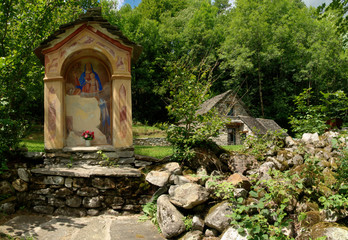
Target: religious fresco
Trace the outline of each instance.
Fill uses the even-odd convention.
[[[126,138],[127,134],[127,105],[126,107],[127,101],[127,94],[126,89],[123,84],[122,84],[119,90],[119,94],[120,98],[119,104],[120,114],[119,112],[120,122],[120,135],[122,139]]]
[[[112,144],[110,113],[111,111],[111,88],[110,75],[102,62],[95,58],[82,58],[72,63],[67,70],[65,87],[66,121],[66,146],[83,145],[83,140],[81,137],[82,132],[86,130],[93,131],[95,132],[94,144],[99,145]]]
[[[55,91],[54,87],[51,86],[49,89],[48,94],[48,122],[47,127],[50,141],[54,141],[54,140],[56,136],[56,121],[57,113],[56,106],[58,99],[56,95],[56,91]]]

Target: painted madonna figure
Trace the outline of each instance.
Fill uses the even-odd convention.
[[[80,96],[83,97],[93,97],[97,96],[98,92],[103,90],[102,85],[99,76],[93,69],[93,67],[91,63],[87,63],[85,66],[84,71],[81,75],[78,80],[79,84],[80,85],[75,87],[81,90],[81,92]]]

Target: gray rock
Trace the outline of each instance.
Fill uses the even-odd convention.
[[[339,210],[325,209],[327,210],[322,210],[321,213],[325,222],[336,222],[347,217],[348,217],[348,210],[343,209]]]
[[[0,212],[3,213],[7,214],[11,214],[15,213],[15,209],[16,205],[14,202],[7,202],[0,205]]]
[[[267,162],[263,163],[260,167],[258,171],[260,175],[259,177],[266,180],[272,178],[269,176],[269,172],[270,170],[275,168],[275,164],[272,162]]]
[[[87,208],[97,208],[101,206],[101,198],[99,197],[85,197],[82,202],[83,206]]]
[[[169,172],[173,174],[180,175],[182,172],[180,166],[178,162],[171,162],[166,164],[162,167],[161,171],[162,170],[163,171]]]
[[[234,197],[237,199],[241,197],[242,198],[246,199],[248,195],[248,191],[247,191],[243,188],[236,188],[232,191],[234,192]]]
[[[209,193],[207,189],[197,184],[193,183],[187,183],[177,187],[174,191],[173,195],[170,195],[170,201],[174,204],[180,207],[182,207],[186,209],[190,209],[208,200],[209,196]]]
[[[221,240],[247,240],[247,236],[242,236],[242,235],[238,233],[238,230],[232,227],[229,227],[223,234],[221,238]]]
[[[134,157],[131,157],[127,158],[121,158],[116,162],[119,164],[123,165],[130,164],[134,164],[135,160],[135,159]]]
[[[205,220],[205,224],[210,227],[222,232],[228,227],[231,221],[231,219],[226,216],[232,214],[232,207],[229,202],[225,201],[216,205],[211,208],[206,216]]]
[[[175,185],[171,185],[169,188],[168,192],[170,196],[173,196],[176,188],[179,186]]]
[[[341,225],[334,223],[325,223],[321,222],[312,226],[310,229],[311,230],[310,237],[313,239],[317,239],[317,238],[326,236],[326,240],[347,240],[348,238],[348,228],[342,225]]]
[[[145,167],[153,164],[152,163],[152,162],[143,161],[139,160],[136,160],[134,161],[135,167],[140,168],[141,167]]]
[[[288,136],[285,138],[285,143],[287,147],[291,147],[295,145],[296,145],[296,143],[293,139],[292,137]]]
[[[39,213],[46,214],[52,214],[54,210],[54,207],[50,206],[37,205],[39,206],[35,206],[34,205],[33,210]]]
[[[46,188],[42,189],[36,190],[31,193],[35,194],[39,194],[44,195],[51,194],[54,190],[50,188]]]
[[[16,179],[13,183],[12,181],[12,185],[15,190],[19,192],[23,192],[28,190],[28,183],[24,181],[21,179]]]
[[[93,197],[98,195],[99,194],[99,190],[95,188],[91,187],[85,187],[83,188],[82,188],[77,191],[77,195],[87,197]]]
[[[87,215],[93,216],[97,216],[98,215],[100,211],[96,209],[88,209],[87,211]]]
[[[204,220],[200,218],[201,217],[195,215],[194,217],[193,215],[192,224],[192,230],[197,230],[203,232],[204,228]]]
[[[153,185],[161,187],[168,183],[170,175],[170,173],[169,172],[157,171],[152,171],[148,173],[146,177],[146,181],[147,181]]]
[[[85,187],[89,184],[87,184],[87,179],[83,178],[74,178],[73,181],[73,187],[78,188]]]
[[[125,202],[123,198],[119,197],[118,197],[109,196],[105,198],[105,203],[107,206],[111,206],[114,209],[121,209],[122,206]]]
[[[295,227],[293,222],[290,222],[288,226],[282,228],[282,230],[281,230],[284,235],[289,237],[290,238],[294,238],[296,233],[295,231]]]
[[[65,202],[67,206],[75,208],[77,208],[81,206],[82,200],[80,197],[76,196],[71,196],[73,197],[67,197],[66,202]]]
[[[64,177],[58,176],[46,176],[43,181],[43,184],[52,185],[64,185]]]
[[[112,179],[108,178],[93,178],[92,181],[92,186],[97,188],[100,189],[104,189],[102,190],[109,189],[114,189],[116,188],[116,184],[115,183]]]
[[[171,175],[176,177],[174,179],[174,184],[177,185],[182,185],[188,183],[192,182],[191,181],[185,177],[183,176],[181,176]]]
[[[162,195],[158,198],[157,203],[157,219],[161,230],[165,238],[171,238],[179,235],[185,231],[184,216],[173,206],[169,200],[169,199],[168,195]]]
[[[17,171],[19,178],[26,182],[29,182],[30,180],[30,173],[24,168],[19,168]]]
[[[73,187],[73,179],[71,178],[66,178],[65,181],[64,185],[66,186],[64,187],[71,188]]]
[[[187,232],[182,238],[179,239],[182,240],[201,240],[203,236],[202,237],[202,232],[200,231],[195,231],[191,232]]]
[[[204,233],[205,237],[216,237],[220,234],[219,231],[218,231],[215,229],[206,229],[205,234]]]
[[[1,181],[0,184],[0,195],[6,195],[11,194],[15,192],[11,184],[7,181]]]
[[[61,197],[71,195],[73,194],[73,191],[67,188],[60,188],[62,189],[58,189],[55,193],[56,196],[60,196]]]
[[[237,173],[243,174],[247,173],[245,172],[254,168],[258,165],[256,158],[254,156],[237,153],[234,153],[234,154],[230,156],[225,160],[222,159],[227,157],[227,156],[223,154],[219,158],[223,161],[227,161],[229,168],[232,172]]]
[[[65,205],[65,200],[60,199],[58,198],[52,197],[48,197],[47,200],[48,204],[55,207],[64,207]]]
[[[53,213],[56,215],[60,215],[76,217],[82,217],[86,216],[86,210],[84,209],[77,208],[61,207],[63,208],[59,208]]]
[[[297,153],[294,157],[287,161],[287,162],[289,166],[290,167],[291,167],[303,164],[304,160],[302,156],[298,154]]]
[[[304,133],[302,136],[302,141],[306,143],[314,143],[315,141],[319,141],[319,137],[318,133]]]

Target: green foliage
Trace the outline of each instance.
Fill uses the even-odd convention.
[[[247,235],[247,239],[290,239],[282,233],[282,228],[288,226],[291,220],[287,217],[289,216],[285,209],[289,203],[294,192],[295,186],[288,181],[283,179],[284,176],[279,172],[274,172],[274,178],[269,180],[255,181],[249,193],[250,197],[257,199],[255,202],[247,204],[243,198],[236,198],[233,193],[234,188],[232,184],[227,182],[218,183],[216,186],[216,195],[225,199],[229,199],[232,205],[232,214],[228,217],[231,217],[231,224],[237,228],[239,233],[243,235]]]
[[[244,142],[243,151],[253,155],[259,160],[264,160],[264,154],[269,150],[276,151],[283,147],[284,145],[284,136],[286,132],[286,130],[282,129],[280,130],[273,131],[269,131],[265,134],[262,134],[250,135],[246,138]]]
[[[184,216],[184,219],[183,219],[186,231],[191,231],[192,227],[193,220],[193,216],[191,215],[187,215],[189,216]]]
[[[290,117],[290,123],[292,127],[293,132],[295,132],[297,137],[301,137],[303,133],[317,133],[321,134],[329,127],[326,125],[326,121],[332,119],[342,119],[345,123],[348,119],[348,98],[344,92],[340,90],[333,93],[325,93],[321,92],[321,97],[319,100],[313,99],[313,92],[311,88],[307,88],[299,96],[295,97],[294,102],[296,106],[295,115]],[[317,104],[313,104],[313,102],[317,101]]]
[[[118,167],[118,166],[115,161],[111,160],[102,150],[98,150],[100,151],[97,151],[97,153],[100,157],[102,160],[103,161],[99,163],[103,166],[114,167]]]
[[[29,121],[42,121],[43,117],[43,83],[44,71],[43,67],[33,52],[33,48],[38,46],[44,40],[61,24],[74,20],[85,8],[98,5],[98,1],[94,0],[74,1],[65,1],[61,0],[53,1],[44,1],[40,0],[28,1],[22,0],[14,1],[4,0],[0,5],[0,27],[2,30],[0,34],[0,144],[0,164],[4,167],[4,162],[9,159],[11,151],[16,149],[28,126]]]
[[[172,73],[167,80],[163,82],[163,87],[165,92],[169,92],[170,96],[168,100],[169,104],[167,108],[169,114],[175,123],[167,126],[167,140],[174,146],[174,153],[173,157],[178,160],[190,160],[194,155],[193,148],[209,142],[209,138],[219,135],[219,131],[224,125],[224,121],[219,115],[215,108],[206,113],[197,113],[202,103],[208,98],[213,79],[211,74],[215,66],[210,66],[205,58],[198,67],[190,66],[190,57],[169,67]]]
[[[135,144],[134,149],[135,154],[143,155],[153,157],[160,159],[169,156],[173,154],[173,147],[169,146],[144,146],[136,145]]]
[[[144,221],[146,220],[150,220],[153,224],[157,226],[159,232],[161,232],[156,215],[157,215],[157,204],[153,202],[148,202],[147,204],[143,205],[143,213],[145,214],[138,219]]]
[[[337,210],[344,209],[348,209],[348,194],[345,196],[344,196],[340,194],[336,194],[328,197],[322,196],[318,199],[324,208],[325,209],[333,209]]]

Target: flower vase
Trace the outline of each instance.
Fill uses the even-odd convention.
[[[90,147],[91,145],[91,140],[85,140],[85,145],[86,147]]]

